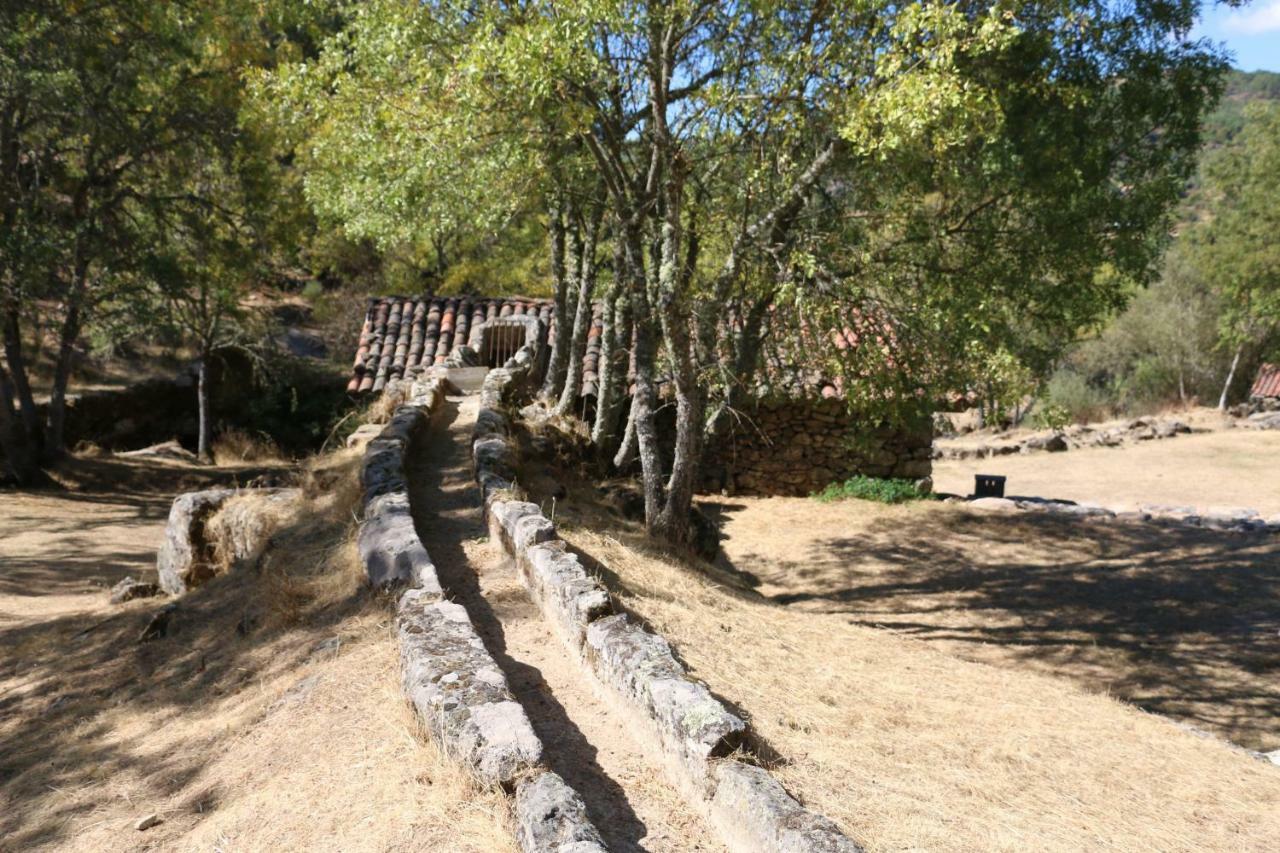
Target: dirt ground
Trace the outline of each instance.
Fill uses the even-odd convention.
[[[870,851],[910,850],[1266,850],[1280,833],[1280,771],[1214,739],[1202,737],[1106,695],[1105,684],[1085,689],[1035,657],[1059,642],[1062,661],[1096,659],[1088,668],[1108,672],[1109,656],[1137,658],[1144,643],[1153,646],[1156,673],[1141,673],[1153,684],[1173,671],[1175,680],[1196,676],[1186,695],[1206,699],[1220,679],[1241,679],[1237,705],[1254,724],[1275,711],[1276,694],[1251,667],[1277,659],[1273,651],[1244,662],[1237,657],[1222,675],[1205,675],[1200,655],[1232,640],[1222,635],[1197,652],[1186,650],[1186,673],[1159,652],[1180,649],[1183,641],[1146,634],[1140,619],[1124,630],[1123,605],[1113,603],[1111,631],[1128,638],[1130,649],[1096,651],[1083,604],[1047,613],[1062,594],[1094,582],[1065,573],[1019,585],[1015,566],[1005,566],[1000,582],[1009,597],[1029,585],[1023,607],[1004,614],[979,598],[985,572],[964,558],[995,532],[970,515],[937,504],[863,513],[847,504],[824,507],[811,500],[723,501],[731,562],[716,566],[687,561],[651,547],[636,526],[604,511],[592,486],[561,472],[530,472],[526,482],[570,482],[570,493],[556,504],[560,532],[628,607],[667,637],[694,674],[749,718],[780,781],[806,804],[831,817]],[[929,562],[949,550],[954,582],[973,593],[950,602],[922,601],[891,630],[875,626],[898,619],[880,598],[897,589],[904,601],[930,590]],[[1007,627],[994,666],[973,659],[975,628],[947,626],[970,609]],[[848,599],[807,603],[797,591],[822,589],[837,577]],[[832,555],[812,534],[836,532],[843,545]],[[1058,642],[1047,627],[1078,635]],[[1032,530],[1006,535],[1007,549]],[[882,537],[874,543],[860,535],[871,527]],[[751,589],[750,569],[761,575],[759,589]],[[894,578],[878,576],[892,562]],[[1058,537],[1059,554],[1072,535]],[[908,622],[924,626],[913,637]]]
[[[282,558],[218,578],[181,598],[167,637],[139,644],[140,631],[166,601],[153,599],[110,606],[106,589],[125,575],[154,578],[155,553],[173,492],[214,482],[262,477],[262,471],[197,469],[178,463],[83,460],[59,478],[76,488],[29,493],[0,493],[0,850],[421,850],[511,850],[510,818],[504,797],[477,789],[420,736],[402,699],[389,605],[361,592],[355,555],[345,537],[350,515],[323,496],[309,501],[294,522],[279,532]],[[136,821],[154,813],[162,822],[144,832],[134,829]]]
[[[1202,511],[1214,508],[1254,508],[1265,517],[1280,513],[1280,443],[1280,432],[1231,428],[1200,432],[1114,448],[1081,448],[1058,453],[1037,452],[974,460],[934,460],[934,489],[955,494],[971,494],[976,473],[1007,476],[1006,494],[1093,502],[1117,509],[1135,509],[1142,504],[1190,505]],[[1202,418],[1194,419],[1197,425],[1213,423]]]
[[[823,504],[811,498],[727,499],[711,505],[723,520],[723,567],[752,576],[763,598],[802,611],[837,614],[850,623],[892,629],[959,657],[1066,678],[1083,689],[1117,698],[1216,732],[1252,749],[1280,749],[1280,538],[1264,533],[1244,534],[1137,524],[1093,523],[1038,514],[995,515],[930,501],[894,507],[858,500]]]

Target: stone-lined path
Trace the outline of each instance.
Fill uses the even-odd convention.
[[[725,849],[703,820],[664,779],[658,768],[647,760],[622,716],[599,698],[528,597],[511,565],[497,545],[486,541],[478,491],[472,475],[469,444],[478,408],[478,395],[449,397],[439,410],[426,440],[414,448],[408,464],[412,503],[417,530],[450,597],[464,605],[487,648],[505,672],[513,693],[524,707],[544,747],[544,761],[584,798],[591,818],[613,851],[717,851]]]

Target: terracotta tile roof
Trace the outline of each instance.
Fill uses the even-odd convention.
[[[486,321],[499,317],[537,315],[551,328],[553,324],[554,304],[547,299],[446,297],[424,296],[420,297],[376,297],[370,299],[347,391],[351,393],[379,392],[392,379],[402,378],[408,369],[422,365],[443,364],[455,346],[466,343],[477,345],[473,335]]]
[[[456,346],[465,343],[480,350],[480,329],[487,320],[500,317],[537,315],[548,328],[548,344],[555,340],[556,326],[553,300],[520,297],[500,298],[444,297],[427,295],[418,297],[387,296],[370,298],[347,391],[356,394],[380,392],[390,380],[401,378],[413,367],[443,364]],[[771,311],[764,338],[762,370],[756,381],[780,391],[804,395],[816,393],[827,398],[841,395],[843,383],[826,375],[813,355],[833,346],[841,349],[858,346],[861,339],[883,346],[892,335],[856,311],[843,333],[823,333],[810,329],[807,324]],[[603,332],[603,302],[593,302],[592,320],[582,365],[582,396],[597,395]],[[742,319],[730,317],[724,321],[739,327]],[[628,373],[634,375],[634,363]]]
[[[1250,397],[1280,397],[1280,365],[1270,364],[1263,364],[1260,368],[1250,392]]]

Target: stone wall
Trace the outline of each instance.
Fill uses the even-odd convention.
[[[814,397],[765,400],[742,414],[722,438],[705,449],[702,490],[754,495],[806,495],[859,474],[917,480],[931,476],[932,423],[925,417],[916,425],[895,428],[879,426],[850,414],[843,399]]]

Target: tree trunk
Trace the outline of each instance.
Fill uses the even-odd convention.
[[[743,320],[743,328],[733,340],[732,359],[728,367],[728,375],[724,376],[725,390],[723,399],[708,422],[704,442],[721,439],[727,430],[735,412],[741,408],[743,399],[749,391],[751,382],[755,375],[762,342],[764,320],[772,303],[772,294],[757,300]]]
[[[22,346],[19,315],[17,305],[11,305],[6,309],[3,324],[4,347],[14,394],[22,422],[30,442],[38,447],[42,438],[40,421],[31,388]]]
[[[663,504],[662,459],[656,430],[654,406],[656,397],[654,370],[655,359],[652,322],[648,317],[648,300],[644,293],[633,294],[633,313],[636,318],[636,371],[632,418],[642,470],[642,479],[645,502],[646,529],[653,535]]]
[[[607,313],[603,337],[596,417],[592,432],[592,441],[600,458],[605,459],[614,454],[621,414],[628,397],[626,393],[632,333],[629,295],[619,286],[615,286],[610,292],[611,314]]]
[[[634,326],[635,386],[632,401],[631,421],[642,469],[642,483],[644,492],[646,528],[652,534],[663,504],[663,469],[654,416],[656,389],[654,374],[656,355],[652,314],[645,273],[643,236],[636,216],[626,222],[626,266]]]
[[[578,265],[579,281],[572,338],[569,343],[568,358],[565,381],[559,401],[555,408],[555,413],[562,415],[571,411],[581,393],[582,387],[582,366],[593,313],[593,293],[596,281],[596,268],[595,257],[600,221],[599,215],[595,213],[581,242]]]
[[[0,364],[0,450],[3,454],[4,469],[8,470],[19,486],[28,486],[35,482],[39,473],[37,453],[14,409],[14,388],[8,372]]]
[[[684,545],[690,541],[690,516],[697,475],[701,460],[701,443],[705,410],[705,394],[699,386],[689,318],[686,314],[684,297],[687,283],[681,267],[680,185],[673,177],[669,182],[661,234],[661,256],[659,270],[659,319],[672,375],[676,401],[676,434],[670,473],[665,486],[665,501],[657,519],[650,523],[652,532],[674,544]]]
[[[566,273],[566,232],[564,204],[558,199],[550,214],[550,237],[551,267],[554,286],[555,323],[555,336],[552,342],[547,371],[541,391],[544,396],[550,398],[557,396],[562,386],[566,369],[567,346],[571,333],[568,300],[568,277]]]
[[[206,462],[213,461],[210,447],[212,436],[212,414],[210,400],[210,385],[209,370],[210,354],[206,352],[201,358],[198,364],[197,395],[198,413],[198,438],[197,455],[200,460]]]
[[[87,264],[77,260],[71,292],[68,297],[67,312],[60,332],[59,345],[50,400],[44,447],[44,455],[50,459],[60,458],[65,452],[66,391],[69,381],[75,344],[80,334],[82,305],[87,282]]]
[[[1229,392],[1234,380],[1236,372],[1242,353],[1243,345],[1236,348],[1217,407],[1219,411],[1225,411]]]

